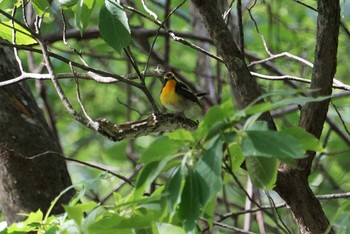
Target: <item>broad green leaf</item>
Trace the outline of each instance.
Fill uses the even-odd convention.
[[[48,0],[32,0],[32,2],[34,9],[38,15],[38,16],[43,17],[44,14],[48,14],[49,12],[50,5],[49,4]]]
[[[95,0],[78,0],[77,9],[75,15],[76,24],[80,31],[82,33],[85,28],[87,28],[88,25],[90,20],[90,16],[94,7],[95,3]]]
[[[84,212],[91,210],[97,206],[97,204],[96,203],[91,201],[91,202],[77,204],[73,206],[65,205],[63,205],[64,208],[68,215],[68,217],[72,219],[80,226],[84,217]]]
[[[274,186],[277,178],[278,160],[273,158],[257,157],[247,157],[246,160],[246,165],[248,172],[253,184],[257,187],[261,189],[272,189]]]
[[[204,119],[201,123],[202,127],[205,127],[209,129],[216,123],[226,119],[228,117],[233,114],[217,105],[212,107],[206,112]]]
[[[168,161],[170,159],[163,159],[162,161],[158,162],[152,162],[146,165],[145,166],[140,172],[136,182],[135,190],[133,194],[134,199],[140,198],[143,194],[145,190],[153,181],[160,173]]]
[[[195,229],[197,220],[201,213],[200,206],[200,190],[199,192],[197,177],[195,173],[192,168],[189,168],[189,172],[187,176],[181,197],[181,201],[179,207],[178,213],[181,220],[185,229],[186,233],[193,233]]]
[[[269,130],[268,127],[268,123],[265,121],[259,121],[260,114],[256,114],[249,117],[245,122],[243,128],[243,130],[258,131],[265,131]]]
[[[131,39],[131,32],[128,24],[128,20],[123,8],[119,3],[109,0],[105,0],[105,6],[102,7],[99,16],[99,27],[101,35],[104,41],[117,51],[120,54],[123,48],[129,44]]]
[[[131,214],[124,216],[118,213],[106,213],[100,220],[93,224],[88,228],[89,233],[135,233],[128,230],[135,229],[142,229],[151,227],[155,221],[157,217],[156,212],[152,210],[143,208],[139,210],[136,210]]]
[[[167,136],[172,140],[181,141],[185,143],[189,142],[193,142],[194,140],[194,139],[191,132],[187,130],[183,129],[177,129],[177,130],[167,133],[166,136]]]
[[[176,206],[180,201],[181,199],[181,194],[183,187],[183,179],[181,171],[181,167],[178,167],[174,172],[172,176],[167,184],[165,189],[164,192],[165,194],[164,199],[166,199],[168,211],[170,215],[170,217],[174,215]]]
[[[281,132],[273,131],[246,131],[245,133],[246,135],[243,140],[242,145],[243,152],[246,157],[253,156],[259,157],[282,158],[300,158],[304,157],[304,150],[300,142],[293,137]]]
[[[222,143],[221,138],[217,138],[205,146],[206,149],[204,150],[203,155],[199,160],[196,168],[195,173],[197,177],[198,187],[200,194],[200,202],[202,207],[205,207],[211,198],[215,196],[217,192],[221,190],[222,186],[221,172],[222,160]]]
[[[180,227],[167,223],[157,223],[157,230],[159,234],[185,234],[185,230]]]
[[[137,161],[140,163],[145,163],[145,164],[156,161],[159,161],[168,156],[170,156],[176,153],[181,145],[178,141],[175,141],[170,139],[166,136],[162,136],[154,141],[141,156],[139,160]]]
[[[233,126],[233,125],[229,118],[233,116],[233,110],[229,102],[225,102],[225,103],[219,106],[214,106],[209,109],[206,113],[203,121],[199,124],[198,129],[196,132],[198,138],[205,138],[206,140],[210,140],[211,138],[221,134],[224,131],[229,128]]]
[[[313,135],[305,131],[305,129],[298,127],[291,127],[293,128],[288,128],[281,131],[282,132],[291,136],[298,140],[301,145],[303,146],[304,150],[307,150],[319,152],[325,152],[324,148],[322,146],[321,142]]]
[[[21,26],[15,23],[16,35],[16,44],[21,45],[29,45],[37,43],[30,35],[30,32]],[[12,42],[12,32],[13,34],[12,24],[10,21],[4,22],[5,21],[1,21],[0,24],[0,37],[8,41]]]
[[[244,159],[245,159],[242,151],[240,145],[239,145],[236,143],[231,143],[228,148],[231,160],[231,163],[232,171],[235,172],[238,170],[244,161]]]
[[[213,124],[211,128],[209,130],[205,138],[205,141],[207,141],[211,139],[216,136],[219,136],[226,130],[233,127],[233,124],[227,120],[223,120],[218,122],[217,122]]]

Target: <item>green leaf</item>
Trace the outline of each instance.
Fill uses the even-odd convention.
[[[291,127],[293,128],[288,128],[281,131],[282,132],[293,137],[297,140],[298,140],[301,145],[303,146],[304,150],[308,150],[318,152],[325,152],[325,150],[322,145],[320,141],[313,135],[305,131],[305,129],[298,127]]]
[[[15,23],[14,25],[16,30],[16,42],[14,42],[18,45],[29,45],[37,43],[30,35],[31,35],[30,32],[21,26]],[[8,41],[12,42],[12,32],[13,34],[12,24],[10,21],[4,22],[5,21],[1,21],[0,24],[0,37]]]
[[[84,218],[84,212],[88,211],[96,207],[97,205],[96,203],[91,201],[91,202],[77,204],[73,206],[65,205],[63,205],[64,208],[67,213],[68,217],[72,219],[80,226],[81,226],[83,218]]]
[[[233,124],[227,120],[223,120],[218,122],[217,122],[214,124],[213,125],[208,132],[205,138],[205,141],[207,141],[211,139],[216,136],[218,136],[224,132],[226,130],[234,126],[233,125]]]
[[[7,228],[7,233],[27,233],[32,231],[38,227],[43,220],[43,214],[40,209],[35,212],[32,212],[30,213],[25,221],[12,224],[12,225]]]
[[[34,9],[38,15],[38,16],[43,17],[44,13],[48,13],[49,12],[49,8],[50,6],[48,0],[32,0],[32,2]]]
[[[102,215],[106,212],[106,209],[102,206],[98,206],[90,212],[88,214],[86,217],[83,221],[82,226],[82,231],[83,233],[87,233],[88,228],[93,224],[99,220]]]
[[[181,167],[179,167],[174,171],[173,176],[172,176],[167,184],[165,189],[163,193],[165,194],[164,199],[166,199],[167,206],[170,217],[174,215],[175,211],[176,205],[180,203],[181,199],[181,194],[183,187],[183,180],[181,171]]]
[[[246,160],[246,165],[248,172],[253,184],[257,187],[261,189],[272,189],[274,186],[277,178],[278,160],[273,158],[255,157],[247,157]]]
[[[99,16],[99,27],[101,35],[104,41],[117,51],[120,54],[123,48],[129,44],[131,39],[131,32],[128,24],[128,20],[126,15],[122,7],[119,3],[109,0],[105,0],[105,6],[102,7]]]
[[[138,162],[147,164],[148,163],[161,160],[168,156],[171,156],[176,153],[181,145],[179,142],[171,140],[166,136],[162,136],[154,141],[141,156]]]
[[[95,223],[91,225],[88,229],[90,234],[91,233],[136,233],[134,232],[129,232],[133,229],[142,229],[151,227],[155,221],[157,217],[156,212],[150,209],[142,208],[133,212],[133,213],[123,217],[120,213],[106,213],[105,216]]]
[[[179,217],[182,221],[183,225],[187,234],[188,233],[194,232],[196,226],[196,222],[198,218],[201,213],[200,206],[200,201],[198,184],[197,177],[192,168],[189,168],[189,172],[186,178],[185,184],[183,190],[179,207]]]
[[[191,132],[187,130],[183,129],[178,129],[172,132],[167,133],[166,136],[167,136],[172,140],[181,141],[185,143],[188,142],[193,142],[194,140],[194,139]]]
[[[61,7],[65,8],[69,8],[77,4],[78,0],[58,0],[59,4],[60,2]]]
[[[221,172],[222,160],[222,143],[221,138],[218,138],[206,145],[206,149],[204,150],[203,155],[199,160],[195,171],[197,178],[199,188],[200,196],[200,202],[202,207],[205,207],[211,198],[215,196],[217,192],[221,190],[222,186]]]
[[[250,106],[243,110],[245,114],[246,115],[250,115],[258,113],[266,112],[271,110],[273,106],[272,104],[268,102],[263,102],[265,103],[259,103],[252,106]]]
[[[239,145],[236,143],[231,143],[228,148],[231,160],[231,163],[232,171],[235,172],[238,170],[244,161],[244,159],[245,159],[242,151],[240,145]]]
[[[158,231],[159,234],[185,234],[185,230],[180,227],[167,223],[157,223],[157,227]]]
[[[245,156],[269,157],[272,158],[304,158],[304,151],[302,145],[295,138],[281,132],[273,131],[245,131],[246,135],[243,140],[242,144],[242,148]]]
[[[204,119],[201,123],[202,127],[204,127],[210,129],[214,124],[223,120],[224,120],[231,115],[233,114],[227,110],[224,109],[220,106],[216,106],[218,105],[211,107],[206,113]]]
[[[215,213],[217,202],[217,196],[214,196],[208,203],[204,209],[204,218],[207,220],[210,230],[212,230],[213,226],[214,219]]]
[[[88,25],[90,20],[90,16],[94,7],[95,3],[95,0],[78,0],[77,10],[76,11],[75,16],[76,24],[80,31],[82,33],[85,28],[87,28]]]
[[[152,162],[146,165],[145,166],[140,172],[137,181],[136,180],[135,190],[133,194],[134,199],[140,198],[143,194],[145,190],[153,181],[160,173],[165,166],[169,159],[163,159],[162,161],[158,162]]]

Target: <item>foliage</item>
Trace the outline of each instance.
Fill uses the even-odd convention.
[[[266,125],[258,120],[263,112],[280,110],[330,98],[326,97],[312,98],[312,91],[307,92],[305,86],[300,85],[299,89],[292,90],[277,82],[260,81],[266,93],[260,98],[266,100],[262,105],[258,100],[243,110],[236,110],[232,103],[228,85],[223,85],[220,98],[223,102],[208,109],[204,117],[199,117],[199,110],[185,114],[201,120],[197,130],[192,132],[182,129],[160,135],[152,135],[129,141],[112,143],[74,122],[61,105],[53,88],[48,85],[47,92],[58,121],[57,126],[66,156],[83,161],[96,161],[105,165],[106,171],[102,172],[70,163],[69,167],[77,194],[70,204],[64,205],[65,213],[61,215],[44,214],[39,210],[26,215],[26,220],[12,225],[0,233],[23,233],[33,231],[40,233],[132,233],[136,232],[159,233],[194,233],[207,228],[213,228],[220,216],[215,214],[225,214],[228,207],[230,211],[243,209],[245,196],[243,190],[248,174],[254,185],[262,191],[272,190],[276,181],[278,164],[280,160],[296,167],[294,159],[304,158],[307,150],[318,152],[319,167],[327,168],[328,174],[316,170],[309,180],[316,193],[332,193],[332,180],[340,181],[339,191],[349,190],[349,175],[346,171],[349,160],[345,152],[337,157],[324,157],[326,152],[336,152],[349,147],[333,131],[322,138],[327,145],[297,126],[298,112],[288,113],[276,122],[280,131],[273,132],[268,130]],[[102,66],[104,70],[117,74],[132,73],[123,49],[130,46],[139,66],[157,66],[158,60],[149,58],[150,54],[141,45],[149,49],[154,39],[154,51],[163,52],[169,42],[171,46],[170,60],[175,70],[179,70],[190,78],[194,78],[193,72],[197,53],[192,48],[156,37],[138,38],[131,34],[131,29],[141,27],[150,31],[159,29],[156,19],[148,15],[155,12],[159,15],[162,8],[153,3],[147,9],[138,1],[132,2],[133,7],[142,13],[131,12],[115,1],[78,0],[74,1],[59,0],[60,5],[47,6],[47,1],[32,1],[35,10],[43,19],[42,34],[52,31],[56,7],[63,9],[68,19],[65,26],[78,29],[81,36],[88,29],[98,26],[103,40],[99,38],[83,41],[69,40],[70,45],[77,51],[82,50],[85,62],[95,68]],[[277,3],[271,5],[262,2],[253,8],[253,15],[259,23],[260,34],[269,35],[267,42],[273,51],[288,51],[312,60],[314,47],[314,13],[299,6]],[[115,85],[95,84],[90,81],[80,82],[82,100],[87,111],[93,118],[106,117],[118,123],[136,120],[150,114],[150,105],[145,96],[140,90],[123,83]],[[260,56],[266,56],[260,39],[247,13],[244,17],[245,36],[247,51],[253,51]],[[349,204],[326,204],[325,209],[332,221],[344,229],[339,232],[346,233],[346,221],[349,216]],[[186,32],[192,29],[187,25],[190,14],[187,2],[172,15],[172,30]],[[283,71],[309,78],[312,70],[300,64],[277,59],[274,65],[282,67]],[[31,45],[36,42],[27,29],[15,23],[17,45]],[[79,56],[72,52],[61,40],[50,45],[50,52],[67,55],[71,61],[79,61]],[[75,109],[80,109],[72,80],[60,80],[61,84]],[[12,42],[11,21],[7,20],[0,24],[0,37]],[[154,78],[148,77],[145,82],[149,90],[154,96],[158,95],[161,84]],[[69,71],[69,65],[59,60],[53,60],[57,72]],[[224,219],[219,221],[235,226],[242,226],[242,216],[237,215],[232,220]],[[279,226],[272,212],[267,212],[266,225],[270,227]],[[282,22],[276,22],[271,26],[266,14],[267,7]],[[127,176],[132,185],[107,173],[116,169],[118,174]],[[344,113],[349,111],[343,99],[334,101]],[[337,78],[342,80],[350,70],[340,66]],[[342,47],[344,52],[339,59],[349,61],[348,47]],[[36,65],[42,62],[40,55],[33,57]],[[257,72],[267,72],[263,66],[256,66]],[[337,117],[336,112],[331,109],[330,116]],[[266,196],[264,201],[267,205],[271,197]],[[215,64],[214,68],[219,69],[223,64]],[[339,206],[344,213],[335,212]],[[174,1],[172,10],[179,2]],[[295,31],[303,32],[295,36]],[[229,203],[240,204],[233,207]],[[23,60],[26,55],[20,54]],[[287,220],[289,226],[294,225]]]
[[[233,112],[230,105],[224,105],[211,108],[198,128],[194,133],[181,129],[167,134],[153,141],[141,155],[138,161],[144,164],[135,182],[135,187],[130,190],[127,196],[117,192],[113,193],[114,202],[108,205],[102,205],[92,201],[84,201],[83,197],[87,189],[82,190],[72,202],[64,207],[66,211],[65,215],[44,217],[40,211],[29,214],[27,220],[22,225],[14,224],[7,229],[7,233],[35,231],[39,233],[54,231],[62,233],[120,233],[133,233],[133,231],[149,231],[153,233],[185,233],[196,232],[196,228],[199,218],[204,216],[212,227],[216,201],[218,195],[226,182],[221,179],[227,176],[231,176],[233,169],[238,170],[245,158],[248,172],[256,186],[266,189],[271,189],[276,179],[277,165],[278,158],[289,159],[303,157],[306,150],[313,149],[324,151],[318,140],[299,128],[288,129],[283,132],[271,132],[266,130],[260,122],[251,123],[247,130],[239,129],[233,126],[242,121],[240,115],[245,111]],[[303,144],[300,139],[310,138],[309,144]],[[212,129],[216,129],[215,133],[209,134]],[[245,122],[252,122],[248,117]],[[153,183],[154,190],[149,190]],[[217,116],[218,111],[223,115]]]

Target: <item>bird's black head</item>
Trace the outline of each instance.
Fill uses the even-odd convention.
[[[165,81],[175,79],[175,77],[173,73],[172,72],[168,72],[164,75],[164,79]]]

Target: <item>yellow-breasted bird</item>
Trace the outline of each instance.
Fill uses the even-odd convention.
[[[203,110],[204,108],[197,98],[208,94],[204,92],[196,94],[189,88],[184,84],[177,80],[175,76],[172,72],[167,72],[164,76],[164,83],[160,95],[160,99],[163,106],[170,110],[178,112],[182,112],[185,110],[190,108],[193,104],[198,104]]]

